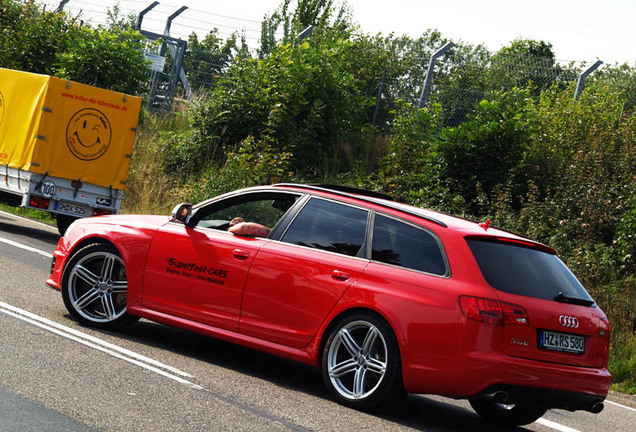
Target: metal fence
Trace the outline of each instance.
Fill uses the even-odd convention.
[[[231,55],[221,49],[223,42],[233,38],[256,58],[260,42],[261,22],[229,17],[184,7],[176,9],[146,0],[127,0],[117,11],[118,17],[113,17],[113,11],[102,5],[83,0],[65,0],[57,4],[57,9],[86,20],[92,25],[105,25],[115,18],[132,20],[147,38],[147,57],[153,61],[152,83],[147,100],[150,108],[156,111],[168,111],[175,95],[185,99],[192,99],[193,92],[210,87],[231,60]],[[463,121],[476,103],[493,90],[492,84],[496,82],[500,89],[530,85],[538,91],[556,85],[563,87],[574,86],[580,92],[588,76],[600,66],[600,62],[560,62],[550,58],[509,53],[497,53],[479,62],[465,62],[456,56],[453,44],[449,42],[415,66],[403,77],[379,77],[376,89],[371,96],[376,98],[376,107],[370,120],[380,124],[390,107],[386,106],[386,100],[404,99],[416,106],[422,107],[433,102],[441,103],[445,110],[445,124],[456,125]],[[51,7],[58,1],[50,0]],[[189,38],[196,43],[187,44]]]

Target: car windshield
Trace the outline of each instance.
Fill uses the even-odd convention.
[[[534,249],[503,242],[497,242],[471,239],[467,239],[468,244],[486,281],[495,289],[508,293],[548,300],[554,300],[561,297],[577,300],[593,301],[582,285],[562,261],[555,255]]]

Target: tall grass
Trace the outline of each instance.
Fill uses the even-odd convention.
[[[122,213],[136,213],[167,214],[177,204],[188,199],[190,195],[190,188],[178,173],[171,173],[166,170],[165,159],[171,144],[189,133],[189,121],[186,112],[178,112],[163,116],[149,115],[143,119],[136,140],[130,165],[124,203],[122,207]]]

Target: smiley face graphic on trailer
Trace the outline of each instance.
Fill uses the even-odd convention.
[[[74,114],[68,124],[66,132],[66,138],[68,147],[72,154],[80,160],[89,161],[100,158],[108,149],[110,145],[112,134],[110,123],[107,117],[101,112],[92,108],[87,108],[81,110]]]

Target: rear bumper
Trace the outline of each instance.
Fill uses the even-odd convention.
[[[551,394],[556,395],[552,405],[558,405],[566,409],[573,404],[577,410],[581,404],[577,402],[558,402],[568,397],[563,397],[560,393],[581,395],[584,402],[601,402],[607,394],[611,381],[611,375],[606,368],[590,368],[550,363],[489,353],[491,355],[478,355],[473,352],[469,357],[457,358],[452,361],[445,360],[436,367],[413,365],[404,369],[404,380],[406,391],[413,393],[429,393],[461,398],[473,397],[486,394],[501,388],[511,389],[509,395],[519,398],[527,392],[529,397],[539,401],[544,399],[553,400]],[[517,388],[525,389],[517,392]]]

